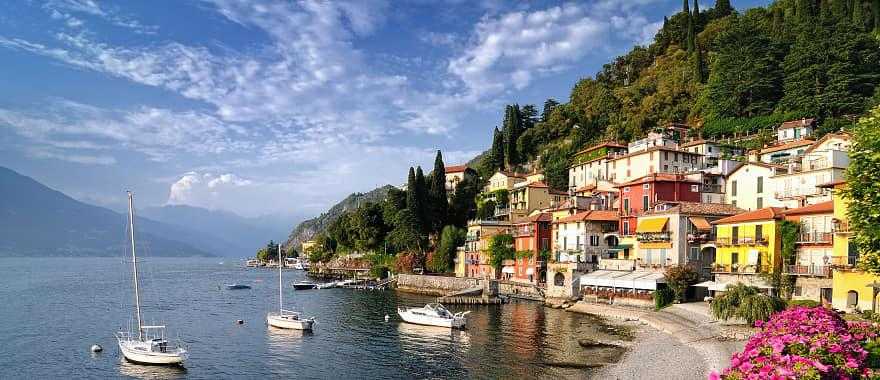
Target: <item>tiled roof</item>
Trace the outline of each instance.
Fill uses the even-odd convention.
[[[825,202],[818,203],[811,205],[787,210],[782,213],[787,216],[790,215],[820,214],[833,213],[834,209],[833,201],[827,201]]]
[[[538,222],[549,222],[553,219],[551,214],[546,212],[542,212],[531,216],[529,217],[524,221],[522,221],[516,224],[528,224]]]
[[[536,181],[528,184],[527,187],[538,188],[549,188],[549,186],[545,183],[541,181]]]
[[[730,204],[718,203],[684,202],[662,202],[658,204],[669,204],[671,207],[663,211],[657,211],[652,214],[676,214],[699,215],[715,215],[719,216],[726,215],[730,216],[739,214],[746,211]]]
[[[812,125],[815,121],[814,117],[808,119],[794,120],[783,122],[778,129],[785,129],[798,127],[803,126]]]
[[[766,148],[761,150],[760,153],[761,154],[771,153],[795,148],[804,146],[811,145],[816,142],[814,140],[804,139],[805,140],[800,140],[787,143],[775,146]]]
[[[510,171],[499,171],[497,172],[506,175],[504,176],[519,178],[526,178],[527,176],[526,174],[518,173]]]
[[[616,185],[615,187],[629,186],[644,183],[661,181],[668,182],[681,182],[700,183],[698,180],[689,179],[685,176],[680,174],[664,173],[653,173],[648,175],[647,175],[622,184]]]
[[[846,140],[851,140],[851,135],[845,131],[840,133],[828,133],[818,140],[811,146],[805,150],[805,153],[809,153],[813,151],[817,147],[824,142],[830,139],[835,137]]]
[[[617,221],[619,218],[617,211],[605,210],[590,210],[577,213],[573,215],[558,220],[553,223],[562,223],[586,221]]]
[[[445,173],[449,174],[450,173],[454,173],[463,172],[469,169],[473,170],[466,165],[452,165],[450,166],[446,166],[445,169]]]
[[[828,183],[816,185],[816,187],[823,188],[834,188],[838,186],[838,185],[842,185],[846,183],[847,182],[844,178],[839,180],[833,181]]]
[[[735,215],[712,222],[714,224],[729,224],[742,222],[755,221],[778,219],[783,215],[781,213],[786,209],[781,207],[768,207]]]
[[[749,161],[739,166],[735,169],[728,173],[727,177],[731,176],[736,172],[742,169],[746,168],[750,165],[753,165],[770,169],[786,169],[787,167],[782,165],[770,164],[759,161]]]

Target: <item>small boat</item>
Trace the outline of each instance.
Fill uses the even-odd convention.
[[[325,283],[319,284],[316,285],[317,289],[326,289],[338,287],[340,285],[336,282],[329,282]]]
[[[267,316],[267,321],[268,325],[278,328],[311,331],[315,321],[315,318],[304,318],[297,312],[284,309],[283,304],[283,287],[281,266],[279,266],[279,311],[276,313],[269,313]],[[279,245],[278,255],[279,257],[279,262],[283,262],[281,260],[282,253]]]
[[[319,286],[318,285],[314,283],[305,281],[301,281],[293,284],[294,289],[299,290],[308,290],[315,289]]]
[[[236,283],[234,284],[226,284],[226,289],[231,290],[238,290],[251,289],[251,286],[242,284],[238,284]]]
[[[398,313],[405,322],[422,325],[443,327],[450,328],[464,328],[466,324],[466,316],[470,311],[461,312],[453,314],[439,303],[430,303],[421,308],[412,308],[398,307]]]
[[[254,259],[250,259],[246,261],[246,266],[249,267],[256,267],[260,266],[260,262],[258,260]]]
[[[128,192],[129,219],[130,239],[132,254],[133,284],[135,307],[137,323],[137,332],[125,331],[117,332],[116,336],[119,348],[125,359],[133,363],[155,365],[182,365],[187,358],[187,352],[180,343],[172,344],[165,337],[166,325],[144,325],[141,311],[138,269],[138,263],[135,248],[133,197],[132,193]]]

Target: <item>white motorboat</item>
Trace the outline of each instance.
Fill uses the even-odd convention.
[[[325,289],[334,288],[339,286],[340,285],[336,282],[331,281],[326,283],[317,284],[317,289]]]
[[[398,307],[398,313],[405,322],[422,325],[443,327],[450,328],[464,328],[466,325],[466,316],[470,311],[461,312],[453,314],[439,303],[431,303],[421,308],[410,308]]]
[[[279,311],[276,313],[269,313],[267,316],[267,322],[269,326],[272,326],[277,328],[303,330],[311,331],[314,325],[315,319],[310,317],[308,318],[302,316],[297,312],[289,310],[285,310],[283,306],[283,284],[281,266],[279,266]],[[279,262],[283,262],[281,258],[282,254],[280,245],[278,251]]]
[[[149,326],[144,325],[140,305],[140,296],[136,250],[135,249],[133,203],[133,195],[128,191],[129,213],[129,224],[132,255],[134,294],[137,323],[138,330],[136,334],[129,331],[116,333],[119,348],[125,359],[131,362],[142,364],[163,365],[181,365],[187,359],[187,352],[180,343],[171,344],[165,336],[166,326],[162,325]]]

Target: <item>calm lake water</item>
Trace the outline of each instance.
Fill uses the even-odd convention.
[[[615,354],[585,350],[578,345],[578,338],[615,339],[608,327],[589,317],[543,307],[533,302],[516,302],[501,306],[449,306],[452,311],[472,310],[465,332],[402,324],[396,314],[397,305],[422,306],[433,298],[388,291],[359,291],[344,289],[294,291],[290,284],[305,277],[301,271],[285,271],[285,306],[317,317],[318,322],[312,334],[270,329],[265,322],[265,313],[277,307],[277,270],[242,268],[240,261],[220,258],[200,259],[149,258],[143,263],[143,311],[147,323],[166,323],[192,353],[184,370],[140,366],[121,362],[113,334],[131,321],[132,297],[129,264],[118,258],[1,258],[0,263],[0,353],[0,378],[240,378],[275,377],[324,379],[333,378],[588,378],[592,370],[585,364],[610,361]],[[234,282],[252,285],[252,290],[227,290],[221,285]],[[101,344],[105,349],[102,354],[89,353],[91,344]],[[246,321],[242,326],[233,323],[239,319]]]

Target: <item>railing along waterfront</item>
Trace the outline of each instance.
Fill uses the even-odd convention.
[[[712,268],[712,272],[717,273],[744,273],[748,274],[761,273],[767,273],[771,270],[769,265],[759,265],[751,264],[747,265],[727,264],[715,264]]]

